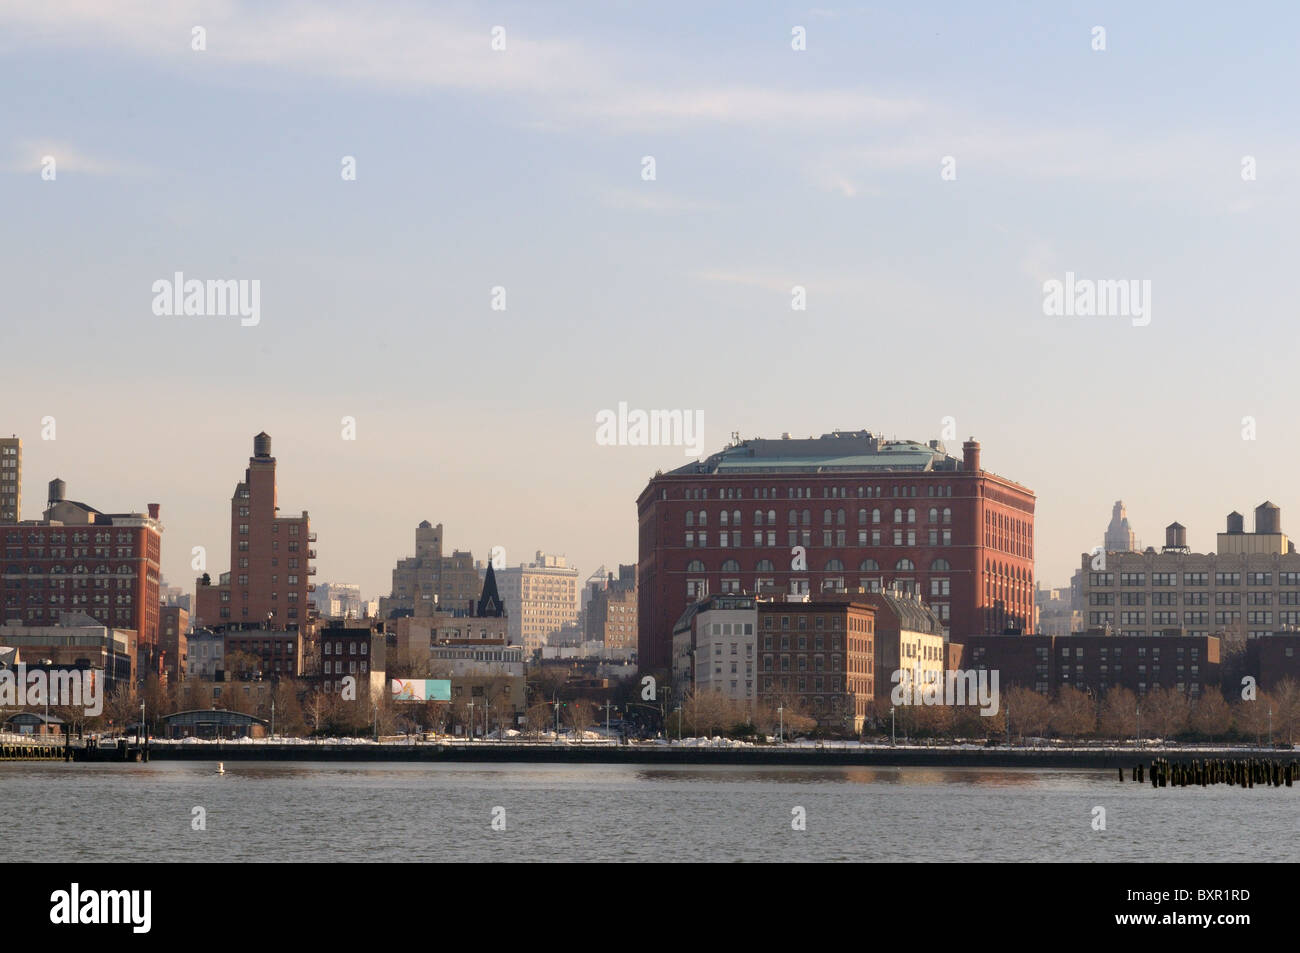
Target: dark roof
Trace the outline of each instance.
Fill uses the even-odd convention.
[[[504,604],[499,595],[493,565],[489,560],[487,567],[484,583],[481,595],[477,605],[477,616],[482,617],[501,617],[505,615]]]

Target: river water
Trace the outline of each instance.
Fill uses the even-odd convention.
[[[1119,781],[1115,772],[1088,770],[808,767],[641,767],[614,765],[312,764],[277,762],[226,762],[226,774],[216,774],[216,762],[161,762],[146,764],[0,763],[0,792],[10,835],[0,839],[0,861],[246,861],[343,862],[370,861],[767,861],[1283,861],[1297,858],[1300,788],[1165,788]],[[1104,808],[1105,830],[1094,830],[1097,807]],[[793,829],[802,814],[806,829]],[[199,816],[207,829],[193,829]]]

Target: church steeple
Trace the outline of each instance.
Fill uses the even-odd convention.
[[[477,605],[477,617],[501,617],[505,615],[504,605],[499,595],[493,565],[489,560],[487,567],[484,583],[481,595]]]

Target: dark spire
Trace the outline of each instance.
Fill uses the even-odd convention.
[[[477,607],[477,617],[501,617],[505,614],[503,604],[498,592],[493,564],[489,561],[487,568],[482,592]]]

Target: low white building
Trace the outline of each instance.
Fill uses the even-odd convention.
[[[752,706],[757,696],[756,656],[757,604],[754,596],[738,594],[717,594],[690,605],[674,628],[673,672],[679,693],[712,691],[722,693],[732,700]]]

